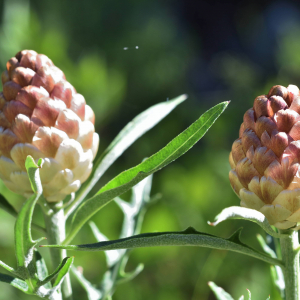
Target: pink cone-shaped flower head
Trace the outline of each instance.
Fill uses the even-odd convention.
[[[92,163],[98,149],[99,137],[94,128],[95,117],[91,108],[87,105],[83,96],[77,93],[74,87],[67,81],[63,72],[46,56],[31,50],[23,50],[7,62],[7,68],[2,74],[3,92],[0,92],[0,177],[9,189],[26,197],[32,193],[30,184],[25,169],[25,162],[27,155],[31,155],[34,159],[44,158],[44,163],[40,173],[45,198],[50,202],[56,202],[64,199],[66,195],[76,192],[82,183],[87,179],[91,172],[93,164]]]
[[[300,217],[300,99],[298,86],[290,85],[286,88],[282,86],[273,86],[267,95],[260,96],[255,99],[253,107],[245,113],[239,134],[239,138],[233,143],[229,159],[232,169],[229,175],[232,188],[241,200],[241,206],[257,210],[265,215],[270,224],[280,229],[286,229],[290,228],[299,229]]]

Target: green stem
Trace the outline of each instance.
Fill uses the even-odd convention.
[[[299,246],[298,235],[298,231],[290,231],[288,236],[280,239],[282,258],[285,266],[283,270],[285,282],[285,296],[286,296],[285,300],[300,300],[299,277],[299,252],[296,250]]]
[[[47,233],[48,244],[60,244],[65,238],[65,220],[64,211],[61,207],[57,208],[58,205],[55,207],[48,212],[48,214],[44,214],[45,218],[45,222]],[[64,300],[73,300],[70,278],[69,274],[67,274],[62,284],[61,288],[62,296]],[[55,269],[67,255],[66,250],[58,249],[51,249],[50,251],[53,267]]]

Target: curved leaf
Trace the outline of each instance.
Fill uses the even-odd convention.
[[[95,164],[93,171],[89,179],[83,184],[71,206],[66,211],[66,216],[69,216],[81,203],[92,188],[103,174],[126,149],[145,133],[153,127],[165,117],[178,105],[187,99],[187,95],[182,95],[170,101],[162,102],[151,107],[137,116],[129,123],[125,126],[100,157]]]
[[[59,277],[57,281],[56,279],[56,285],[54,284],[55,287],[61,280],[62,277],[65,276],[73,262],[74,258],[75,257],[67,257],[63,259],[61,263],[52,274],[51,274],[42,280],[39,284],[39,286],[42,286],[48,283],[53,279],[56,277]]]
[[[194,246],[212,248],[217,249],[228,250],[248,255],[275,265],[283,266],[282,261],[271,257],[252,248],[242,243],[239,238],[241,229],[239,230],[227,239],[222,238],[205,233],[199,232],[191,227],[181,232],[171,232],[149,233],[141,234],[126,238],[110,241],[101,242],[92,244],[78,245],[43,245],[39,247],[47,247],[81,251],[97,251],[121,249],[129,249],[145,247],[162,246]]]
[[[228,106],[229,102],[226,101],[215,106],[203,114],[200,118],[184,131],[175,138],[162,149],[135,167],[125,171],[118,175],[107,184],[93,197],[81,204],[74,216],[71,223],[71,229],[66,239],[63,243],[68,244],[80,229],[93,215],[114,198],[124,193],[145,178],[164,167],[188,151],[208,130],[216,120]]]
[[[278,233],[273,230],[265,216],[260,212],[256,210],[242,207],[234,206],[233,207],[229,207],[224,209],[219,215],[217,215],[214,222],[208,222],[208,224],[212,226],[216,226],[217,225],[223,221],[230,219],[243,219],[248,220],[254,222],[264,229],[267,233],[274,237],[279,238],[284,237],[287,235],[280,233]]]
[[[33,247],[36,245],[37,241],[33,241],[31,233],[31,223],[34,209],[35,205],[42,193],[42,187],[41,182],[39,176],[39,167],[31,156],[28,156],[26,160],[25,164],[34,194],[24,203],[18,215],[15,225],[15,248],[18,268],[23,267],[27,268],[33,259],[34,251]]]

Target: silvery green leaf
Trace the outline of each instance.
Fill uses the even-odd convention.
[[[231,296],[231,295],[226,292],[222,288],[217,286],[214,282],[208,282],[208,284],[211,289],[215,295],[217,299],[218,300],[234,300]]]
[[[237,300],[244,300],[244,295],[243,295]]]
[[[35,260],[36,267],[36,271],[38,278],[40,282],[44,281],[48,276],[48,270],[44,260],[40,253],[36,250],[34,250]],[[43,284],[45,288],[51,289],[50,288],[52,287],[50,281],[48,282]]]
[[[149,108],[137,116],[121,130],[121,131],[95,163],[91,176],[82,186],[76,196],[75,200],[66,212],[68,217],[80,204],[84,199],[95,184],[104,173],[124,151],[140,137],[158,123],[172,111],[178,105],[187,99],[187,95],[182,95],[171,100],[157,104]]]
[[[3,282],[7,283],[16,288],[20,290],[25,293],[28,293],[29,289],[28,290],[28,286],[25,281],[19,279],[5,274],[1,274],[0,272],[0,281]]]
[[[81,285],[85,290],[87,292],[88,300],[98,300],[102,298],[102,293],[97,289],[84,277],[82,273],[73,266],[72,266],[71,270]]]
[[[254,222],[264,229],[267,233],[274,237],[279,238],[285,236],[284,234],[281,234],[274,231],[265,216],[260,212],[256,210],[242,207],[234,206],[226,208],[218,215],[217,215],[214,222],[209,222],[208,221],[209,225],[215,226],[222,222],[223,221],[230,219],[243,219],[248,220]]]
[[[227,239],[222,238],[205,233],[199,232],[190,227],[184,231],[178,232],[167,232],[149,233],[141,234],[122,239],[96,243],[95,244],[75,245],[43,245],[42,247],[58,248],[63,249],[81,251],[100,251],[120,249],[129,249],[145,247],[164,246],[194,246],[228,250],[248,255],[272,264],[283,266],[282,261],[271,257],[252,248],[246,245],[240,241],[240,234],[241,230],[239,230]]]
[[[82,203],[76,211],[71,222],[71,228],[63,244],[68,244],[87,221],[97,212],[103,207],[115,198],[119,196],[153,173],[161,169],[184,154],[200,140],[217,119],[225,110],[229,103],[228,100],[215,106],[203,114],[198,120],[176,137],[163,148],[153,155],[145,160],[140,164],[132,168],[121,173],[109,182],[95,194],[96,195]]]

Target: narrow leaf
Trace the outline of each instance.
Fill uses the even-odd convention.
[[[35,270],[31,268],[26,269],[33,260],[34,256],[34,247],[38,241],[33,241],[31,233],[31,223],[34,209],[35,205],[39,198],[42,192],[42,187],[39,176],[39,167],[35,163],[32,157],[28,156],[26,160],[25,164],[32,187],[34,193],[23,205],[18,215],[15,225],[15,249],[17,261],[18,268],[25,268],[28,272],[32,272],[29,277],[35,276],[34,275]]]
[[[188,151],[207,131],[226,108],[230,102],[223,102],[210,109],[200,117],[197,121],[175,138],[166,146],[158,152],[147,159],[135,167],[123,172],[113,179],[107,184],[93,197],[81,204],[81,205],[77,210],[72,220],[70,233],[64,242],[64,244],[68,244],[84,224],[99,210],[113,199],[127,191],[148,176],[164,167]]]
[[[217,225],[223,221],[230,219],[245,219],[254,222],[264,229],[267,233],[276,238],[285,237],[286,235],[278,233],[273,230],[265,216],[260,212],[256,210],[251,209],[242,207],[232,206],[234,207],[229,207],[224,209],[219,215],[217,215],[214,222],[208,222],[208,224],[212,226],[216,226]]]
[[[137,116],[129,123],[125,126],[100,157],[95,164],[92,174],[88,180],[82,186],[80,190],[77,194],[75,200],[65,214],[70,215],[80,204],[99,179],[104,173],[124,151],[140,137],[158,123],[165,117],[178,105],[187,99],[187,95],[182,95],[172,100],[160,103],[149,108]]]
[[[54,272],[45,278],[40,282],[39,286],[42,286],[48,283],[53,279],[56,277],[58,277],[55,282],[54,286],[58,285],[62,278],[65,276],[69,269],[72,263],[73,263],[74,257],[67,257],[63,259],[59,266],[58,266]]]
[[[247,289],[248,295],[248,300],[251,300],[251,293],[249,289]]]
[[[272,264],[283,266],[282,261],[272,258],[268,255],[257,251],[237,240],[237,235],[236,233],[227,239],[222,238],[205,233],[199,232],[190,227],[184,231],[178,232],[171,232],[149,233],[141,234],[126,238],[92,244],[78,245],[43,245],[39,247],[46,247],[80,251],[99,251],[121,249],[129,249],[145,247],[162,246],[194,246],[212,248],[217,249],[228,250],[248,255]]]
[[[28,293],[28,286],[25,281],[13,277],[5,274],[1,274],[0,272],[0,281],[3,282],[7,283],[20,290],[25,293]]]
[[[19,276],[21,275],[17,273],[19,272],[17,272],[11,267],[4,263],[5,262],[0,261],[0,266],[2,267],[13,275],[15,276]]]
[[[211,289],[215,295],[218,300],[234,300],[231,296],[231,295],[226,292],[222,288],[217,286],[214,282],[209,282],[208,284]]]
[[[55,272],[51,275],[55,274],[54,275],[52,278],[55,276],[56,276],[56,279],[53,285],[53,287],[59,287],[61,284],[64,278],[69,271],[74,261],[74,257],[66,257],[62,262],[61,264],[56,271],[59,271],[54,274]]]
[[[97,289],[84,277],[82,273],[73,266],[71,269],[71,270],[81,285],[85,290],[87,292],[88,300],[97,300],[101,299],[102,295],[102,293]]]

